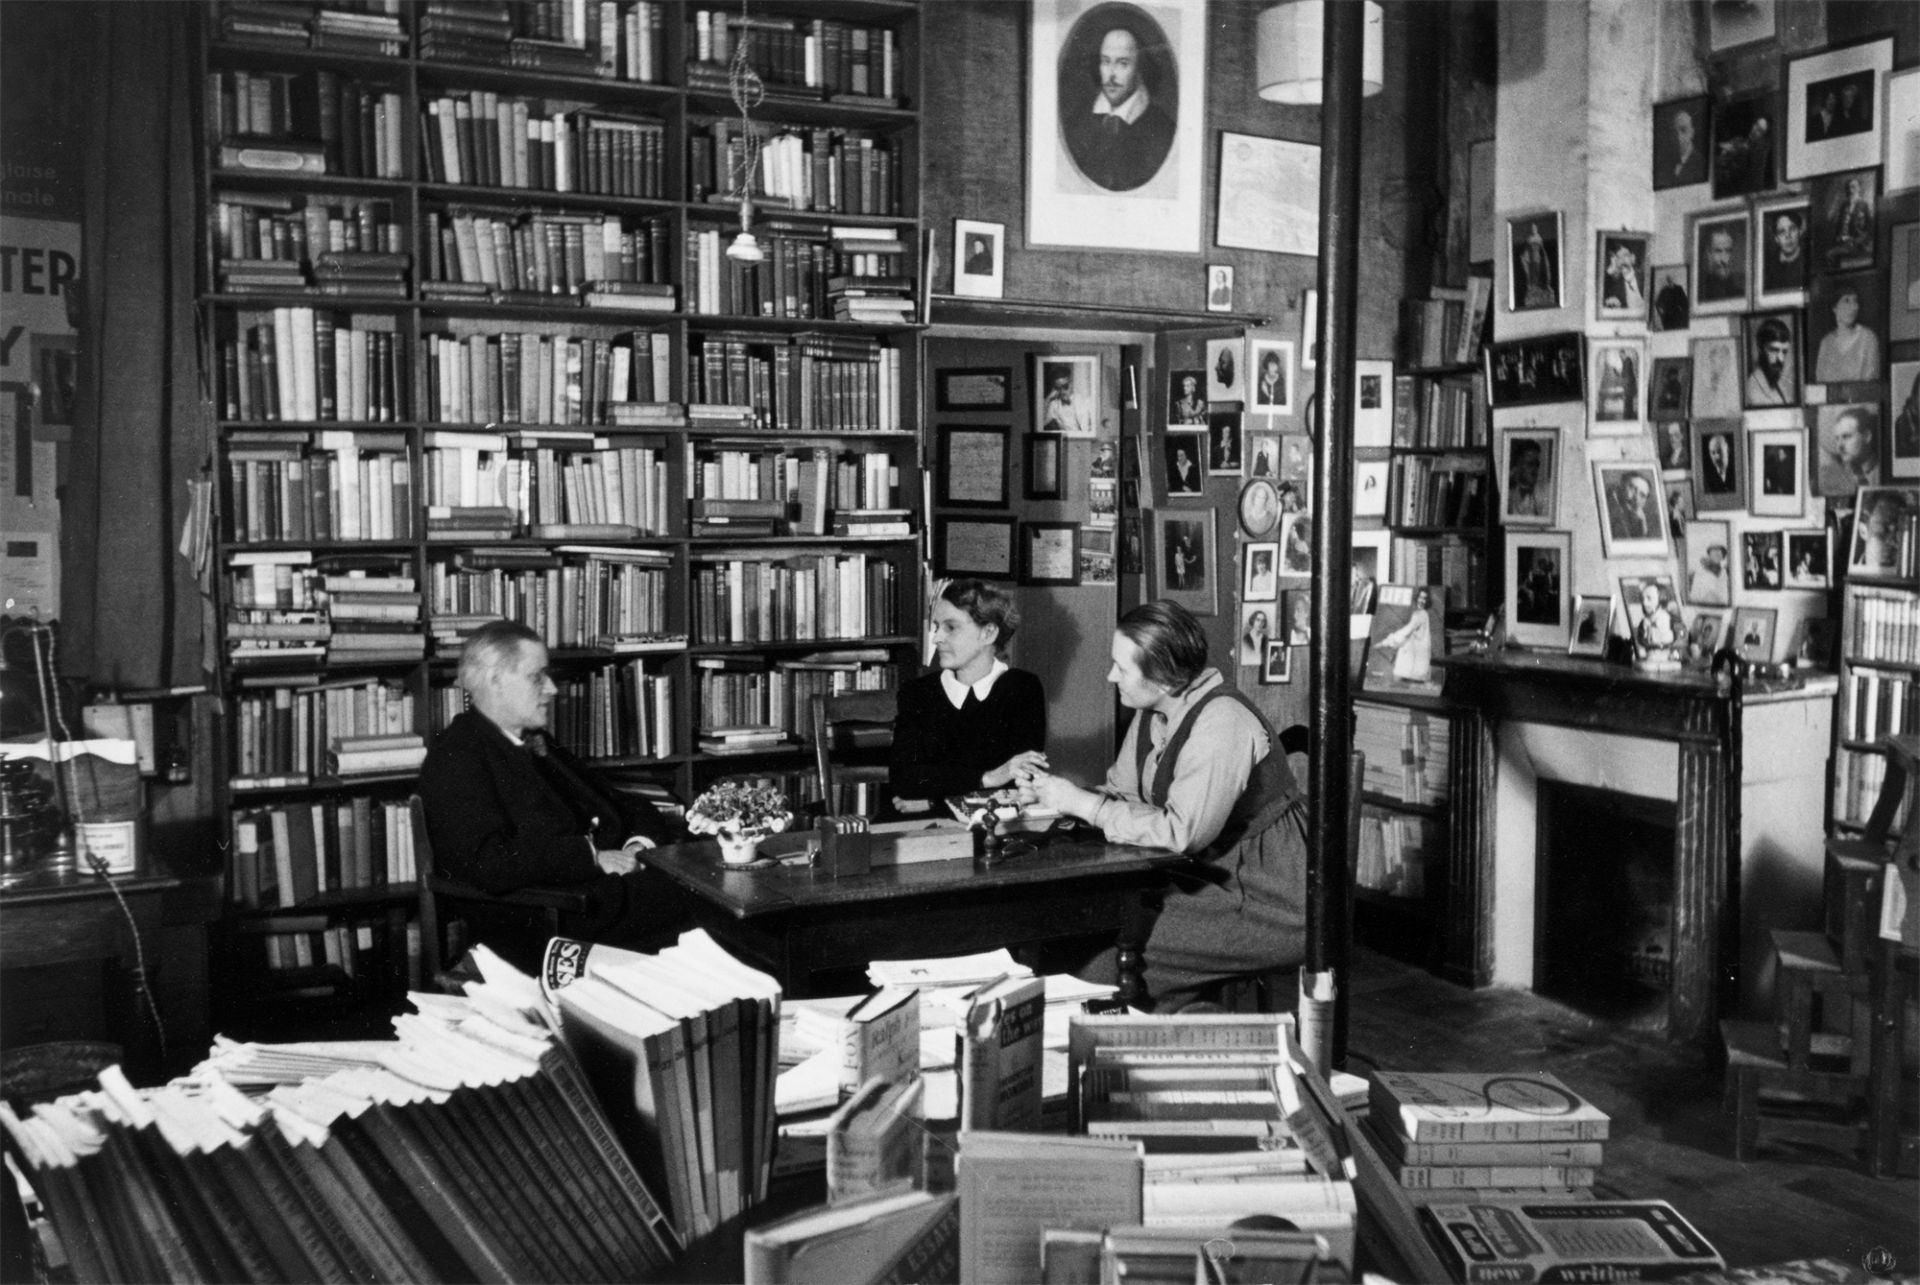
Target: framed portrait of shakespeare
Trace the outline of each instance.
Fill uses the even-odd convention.
[[[1744,427],[1739,419],[1709,420],[1697,419],[1691,422],[1694,490],[1696,512],[1739,511],[1746,507],[1746,488]]]
[[[1094,0],[1039,0],[1030,7],[1028,91],[1027,244],[1183,252],[1201,250],[1205,132],[1207,19],[1205,11],[1177,5],[1120,8]]]
[[[1754,298],[1758,305],[1782,305],[1802,302],[1808,279],[1807,267],[1812,255],[1808,224],[1808,202],[1804,196],[1795,195],[1756,202],[1752,237],[1755,259],[1753,268]]]
[[[1892,69],[1894,41],[1889,35],[1787,60],[1786,178],[1798,180],[1849,169],[1878,165],[1882,158],[1887,123],[1884,117],[1887,81]]]
[[[1741,209],[1703,212],[1690,218],[1689,243],[1692,248],[1692,312],[1695,316],[1743,312],[1749,299],[1749,251],[1750,221],[1748,211]]]

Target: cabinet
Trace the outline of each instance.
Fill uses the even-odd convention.
[[[231,854],[222,945],[230,1013],[266,1015],[291,997],[349,1014],[398,997],[409,978],[412,852],[404,805],[428,739],[463,707],[454,669],[463,641],[487,619],[520,620],[543,635],[555,661],[554,735],[635,789],[683,802],[720,777],[768,779],[810,804],[807,702],[815,692],[894,685],[914,653],[920,609],[918,5],[905,0],[763,3],[751,13],[649,2],[440,4],[400,6],[211,5],[204,40],[202,320],[217,429],[215,583]],[[765,89],[745,124],[730,92],[739,53]],[[760,258],[734,256],[744,182]]]
[[[1832,765],[1830,812],[1834,830],[1853,834],[1863,827],[1885,781],[1887,761],[1879,739],[1890,734],[1910,734],[1920,727],[1920,591],[1914,587],[1920,564],[1920,532],[1913,491],[1908,489],[1903,523],[1887,534],[1893,556],[1880,574],[1853,569],[1840,589],[1843,601],[1839,644],[1840,680]]]
[[[1429,968],[1437,961],[1440,924],[1444,913],[1448,819],[1450,726],[1441,699],[1416,694],[1368,693],[1355,699],[1354,749],[1365,755],[1360,834],[1353,877],[1355,934],[1374,947]]]

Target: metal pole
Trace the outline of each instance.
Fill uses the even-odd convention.
[[[1314,643],[1311,653],[1310,714],[1315,736],[1310,771],[1307,949],[1301,976],[1300,1030],[1303,1048],[1325,1073],[1344,1063],[1351,922],[1351,871],[1347,860],[1352,730],[1349,672],[1349,639],[1354,386],[1363,51],[1366,18],[1363,0],[1325,0],[1320,196],[1319,325],[1315,396],[1319,410],[1313,507],[1316,577],[1313,593]]]

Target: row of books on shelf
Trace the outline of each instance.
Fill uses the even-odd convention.
[[[1912,674],[1883,670],[1867,666],[1856,666],[1849,669],[1841,706],[1843,739],[1868,743],[1882,736],[1910,733],[1920,727],[1920,687]]]
[[[666,386],[670,346],[665,337],[641,330],[606,337],[491,330],[484,333],[423,335],[427,410],[437,421],[454,424],[576,427],[617,423],[614,408],[624,403],[653,401]]]
[[[1920,665],[1920,595],[1856,584],[1847,590],[1853,599],[1853,608],[1844,650],[1849,657],[1864,660]]]
[[[1489,439],[1489,417],[1484,386],[1477,374],[1436,380],[1401,374],[1395,380],[1392,444],[1397,447],[1422,448],[1468,448],[1485,446]]]
[[[298,305],[264,310],[238,310],[231,316],[231,327],[217,340],[222,414],[229,419],[260,420],[392,422],[407,418],[411,404],[412,373],[405,342],[397,333],[394,316],[346,313]]]
[[[666,568],[671,556],[665,551],[564,545],[552,549],[463,550],[446,560],[428,564],[426,596],[431,612],[429,627],[440,655],[457,648],[471,630],[491,619],[507,618],[532,628],[549,648],[618,648],[619,641],[656,637],[661,647],[685,644],[684,631],[673,630]]]
[[[1363,805],[1354,873],[1354,886],[1401,898],[1422,899],[1428,894],[1426,873],[1429,862],[1443,861],[1448,847],[1444,824],[1435,818],[1391,812],[1372,805]]]
[[[307,780],[328,768],[328,751],[336,740],[407,733],[416,726],[416,699],[404,684],[368,679],[315,684],[306,683],[238,693],[232,700],[232,786]]]
[[[219,146],[268,144],[272,149],[297,144],[302,165],[317,145],[316,172],[358,178],[400,179],[405,176],[407,155],[401,135],[403,112],[401,95],[388,85],[364,83],[325,69],[302,73],[236,69],[209,71],[204,82],[207,133]]]
[[[1390,563],[1395,583],[1436,585],[1444,589],[1447,602],[1457,610],[1474,610],[1490,601],[1485,540],[1463,538],[1457,535],[1433,537],[1406,537],[1395,534],[1390,545]]]
[[[1401,302],[1400,365],[1426,369],[1477,362],[1485,336],[1493,283],[1490,277],[1472,276],[1465,288],[1434,288],[1426,300],[1407,299]]]
[[[560,3],[556,0],[517,0],[511,5],[428,6],[419,19],[421,57],[427,59],[655,84],[665,79],[665,7],[654,0],[597,0],[583,4]]]
[[[1364,790],[1403,802],[1427,805],[1443,805],[1447,798],[1450,725],[1446,717],[1419,710],[1363,702],[1356,704],[1352,748],[1365,754]]]
[[[556,675],[557,690],[548,718],[553,738],[578,754],[590,758],[660,758],[676,753],[674,699],[675,682],[671,676],[648,672],[643,662],[637,660],[593,669],[579,676]]]
[[[228,899],[232,904],[249,909],[296,908],[324,893],[371,889],[412,882],[417,876],[417,863],[407,801],[359,795],[348,798],[240,809],[233,814],[234,853],[228,864]]]
[[[757,317],[794,320],[847,320],[877,324],[900,324],[913,318],[912,279],[904,262],[907,247],[898,229],[857,225],[823,228],[763,218],[754,231],[762,246],[762,260],[751,263],[725,253],[737,230],[719,226],[688,228],[683,269],[684,307],[689,314]]]
[[[245,544],[265,541],[406,540],[414,536],[416,497],[405,433],[327,431],[311,434],[291,429],[291,441],[267,441],[268,430],[245,433],[230,442],[226,461],[228,538]]]
[[[622,296],[624,307],[674,306],[675,295],[670,286],[670,221],[664,218],[456,206],[427,212],[423,293],[438,298],[459,297],[453,286],[561,297],[610,292]],[[653,291],[625,293],[626,288],[641,285],[663,286]]]
[[[658,118],[567,105],[538,97],[523,97],[490,90],[475,90],[424,100],[420,122],[426,180],[433,183],[654,199],[666,198],[666,125]]]
[[[391,975],[395,966],[390,950],[408,948],[408,943],[387,943],[381,927],[369,922],[348,923],[325,915],[276,915],[262,924],[276,931],[246,934],[246,938],[257,945],[260,954],[247,960],[268,970],[267,991],[282,1002],[292,999],[315,1001],[353,997],[360,982]],[[408,960],[418,959],[417,944],[408,949]],[[409,936],[417,936],[417,925],[408,924]]]
[[[667,452],[636,437],[613,438],[583,434],[571,437],[539,433],[488,434],[435,430],[426,433],[424,462],[430,531],[446,529],[458,524],[434,521],[433,509],[506,509],[507,525],[515,529],[613,525],[631,529],[634,535],[664,535],[669,527]]]
[[[1391,524],[1411,526],[1474,528],[1484,523],[1489,499],[1490,477],[1485,456],[1400,456],[1392,459]]]
[[[369,12],[344,6],[306,8],[269,3],[264,0],[224,0],[216,11],[217,33],[225,40],[280,49],[310,49],[368,57],[392,57],[403,53],[408,38],[397,14]]]
[[[863,648],[809,654],[795,659],[776,659],[763,655],[702,656],[694,660],[696,688],[703,724],[709,728],[762,727],[803,742],[811,742],[811,702],[814,697],[864,690],[893,690],[901,680],[901,667],[890,661],[884,649]]]
[[[1864,824],[1878,802],[1886,777],[1888,762],[1886,755],[1843,748],[1834,751],[1832,816],[1838,821],[1855,825]],[[1909,799],[1903,798],[1896,807],[1892,828],[1896,833],[1905,825],[1909,809]]]
[[[835,452],[818,448],[744,446],[695,450],[688,460],[690,516],[711,521],[729,515],[731,502],[772,501],[798,508],[796,522],[803,528],[817,526],[827,514],[891,509],[900,495],[900,467],[891,452],[880,450]]]
[[[727,89],[726,69],[741,54],[771,91],[804,89],[834,101],[899,102],[900,54],[894,29],[839,20],[736,13],[723,9],[697,9],[689,16],[686,26],[689,87]]]
[[[700,643],[758,643],[784,641],[871,639],[899,634],[903,615],[903,571],[896,562],[860,553],[819,553],[778,560],[696,558],[693,563],[693,638]]]
[[[756,169],[746,174],[757,208],[875,216],[899,216],[904,212],[900,194],[900,177],[908,174],[900,139],[871,132],[823,125],[800,128],[772,122],[758,122],[750,126],[759,152]],[[720,117],[693,128],[688,137],[688,182],[692,201],[736,202],[749,148],[745,131],[736,120]]]
[[[864,336],[802,333],[785,340],[750,333],[718,332],[696,336],[688,351],[687,388],[695,404],[752,408],[748,427],[785,432],[901,432],[903,398],[901,349]]]
[[[295,618],[324,611],[343,619],[418,621],[420,599],[414,577],[406,570],[404,557],[392,555],[316,555],[310,550],[240,551],[230,554],[226,597],[234,621],[282,619],[273,612],[295,612]]]
[[[404,228],[395,220],[391,201],[383,198],[349,198],[327,195],[222,190],[215,193],[212,227],[222,289],[235,289],[234,278],[254,273],[278,271],[282,274],[320,267],[324,256],[343,254],[394,257],[403,270],[409,261]],[[301,289],[307,283],[303,275],[290,288]]]

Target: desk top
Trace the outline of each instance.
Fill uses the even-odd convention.
[[[1187,861],[1184,855],[1163,849],[1092,842],[1062,842],[987,864],[967,858],[878,867],[865,874],[835,878],[814,866],[777,864],[740,868],[723,866],[716,841],[701,840],[639,852],[640,860],[741,920],[795,910],[998,889],[1078,879],[1137,874]]]
[[[108,897],[112,894],[107,881],[90,872],[76,872],[60,875],[38,872],[0,889],[0,907],[49,901],[91,897]],[[116,876],[111,882],[123,895],[132,896],[168,891],[188,882],[182,878],[163,874],[128,874]]]

